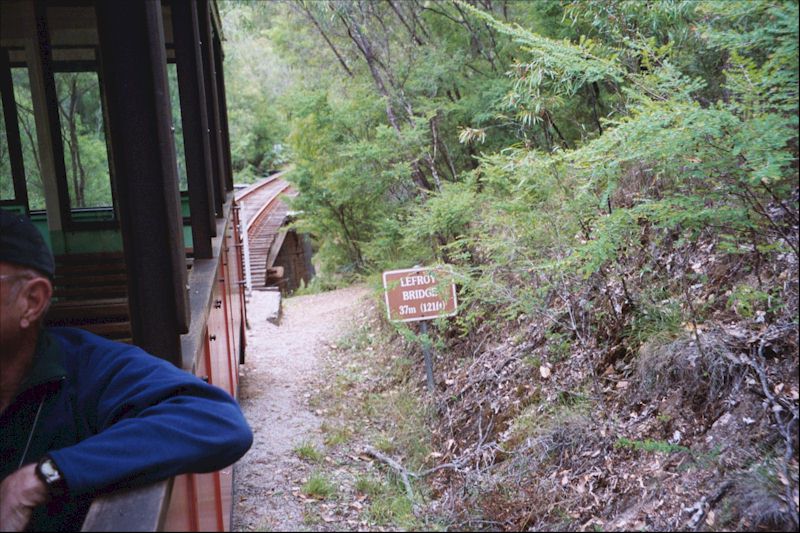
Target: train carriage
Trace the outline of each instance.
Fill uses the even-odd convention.
[[[223,71],[223,35],[217,6],[213,0],[128,0],[124,2],[74,0],[10,0],[0,3],[0,88],[2,92],[2,137],[0,159],[0,206],[30,215],[57,257],[54,299],[46,321],[54,325],[75,325],[113,339],[132,343],[236,395],[245,346],[245,307],[239,219],[233,189]],[[181,477],[138,490],[101,497],[94,503],[84,525],[85,530],[225,530],[231,527],[232,469]]]

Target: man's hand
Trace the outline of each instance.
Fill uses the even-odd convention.
[[[0,531],[23,531],[30,520],[34,507],[46,502],[48,497],[48,489],[46,485],[35,473],[36,464],[32,463],[23,467],[6,477],[0,484]]]

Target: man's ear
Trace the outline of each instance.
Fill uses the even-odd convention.
[[[24,308],[20,320],[20,327],[26,328],[33,324],[38,323],[48,309],[53,290],[51,282],[47,279],[42,277],[36,277],[26,283],[21,292],[19,297],[23,299]]]

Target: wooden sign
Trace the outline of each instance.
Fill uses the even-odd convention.
[[[457,310],[456,289],[452,279],[452,272],[443,269],[418,267],[410,269],[383,272],[383,282],[389,321],[407,322],[434,319],[439,317],[456,315]]]

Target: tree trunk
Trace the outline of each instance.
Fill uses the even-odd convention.
[[[66,119],[69,138],[70,153],[73,189],[75,197],[74,200],[76,207],[85,207],[85,203],[83,197],[83,189],[79,174],[79,153],[76,118],[75,120],[78,94],[77,91],[77,75],[71,75],[69,84],[68,109],[64,114]]]

